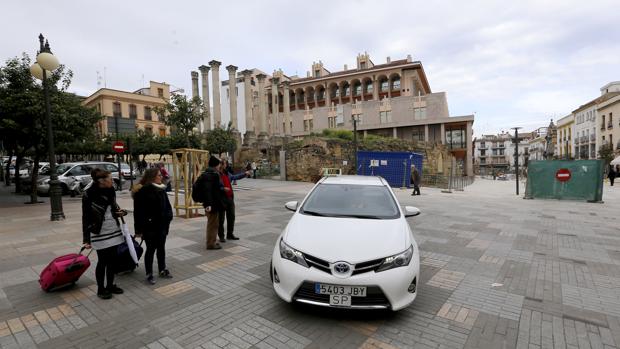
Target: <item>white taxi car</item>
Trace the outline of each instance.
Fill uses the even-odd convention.
[[[302,202],[286,202],[285,207],[295,213],[278,239],[273,252],[270,273],[274,289],[278,296],[287,302],[298,302],[320,306],[365,309],[390,309],[395,311],[406,307],[416,299],[419,274],[419,250],[405,217],[415,216],[421,213],[417,208],[408,206],[402,209],[387,182],[380,177],[354,176],[325,177],[318,182]]]

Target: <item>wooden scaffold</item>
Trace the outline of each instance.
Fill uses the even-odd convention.
[[[208,166],[209,152],[205,150],[186,148],[172,150],[173,166],[173,173],[172,177],[174,181],[174,191],[175,195],[174,202],[174,207],[176,211],[176,216],[180,216],[179,211],[185,210],[184,218],[189,218],[199,216],[198,211],[203,208],[202,204],[193,202],[192,197],[192,186],[194,182]]]

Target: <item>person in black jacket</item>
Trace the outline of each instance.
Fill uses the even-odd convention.
[[[145,267],[147,278],[147,282],[152,285],[156,283],[153,277],[153,261],[155,253],[157,254],[159,276],[163,278],[173,278],[166,266],[165,257],[165,246],[166,240],[169,230],[170,223],[173,217],[172,208],[166,193],[166,185],[162,183],[162,174],[158,168],[152,168],[145,171],[144,175],[139,183],[132,189],[132,193],[134,200],[134,228],[136,233],[136,237],[142,237],[146,243],[147,249],[145,255]]]
[[[125,242],[120,226],[119,217],[126,215],[126,211],[120,209],[116,201],[116,196],[113,186],[113,181],[110,172],[100,169],[95,169],[90,173],[93,180],[85,190],[82,199],[82,222],[84,247],[88,249],[93,248],[97,251],[98,260],[95,273],[98,288],[97,297],[108,300],[114,294],[122,294],[123,290],[114,284],[114,269],[112,264],[117,255],[117,246]],[[107,286],[104,286],[104,281],[107,281]]]
[[[202,191],[203,202],[203,206],[208,219],[206,231],[206,246],[207,250],[222,249],[221,245],[217,241],[219,223],[219,214],[224,210],[223,197],[223,187],[221,182],[219,173],[220,169],[220,160],[215,157],[211,156],[208,162],[208,167],[198,180],[199,184],[196,189]]]

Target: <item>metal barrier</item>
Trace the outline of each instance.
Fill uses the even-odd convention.
[[[434,187],[442,189],[449,189],[459,191],[463,191],[466,186],[473,184],[475,177],[471,176],[456,176],[452,177],[443,175],[436,175],[424,174],[422,180],[422,186],[429,187]]]

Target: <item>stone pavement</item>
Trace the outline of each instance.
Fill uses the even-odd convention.
[[[127,292],[106,302],[95,297],[94,267],[90,268],[73,289],[44,294],[38,287],[38,274],[53,257],[77,251],[81,244],[80,198],[64,198],[65,222],[49,222],[49,205],[22,205],[22,198],[8,198],[5,187],[0,192],[0,347],[95,348],[426,348],[610,348],[620,347],[620,234],[619,229],[620,187],[605,187],[604,204],[525,200],[514,196],[514,182],[479,180],[463,192],[445,193],[435,189],[422,188],[422,196],[411,197],[409,191],[395,190],[402,204],[417,205],[423,214],[409,220],[421,250],[421,270],[419,296],[412,306],[396,313],[385,311],[346,311],[288,305],[272,292],[268,274],[270,255],[278,235],[292,214],[282,207],[285,201],[302,199],[311,184],[245,179],[237,186],[237,234],[243,239],[225,243],[222,251],[204,251],[205,218],[174,219],[168,244],[168,264],[175,278],[160,281],[154,286],[145,285],[142,265],[133,273],[117,277],[117,282]],[[119,196],[121,206],[131,208],[131,198],[126,193]],[[89,258],[96,263],[94,252]]]

